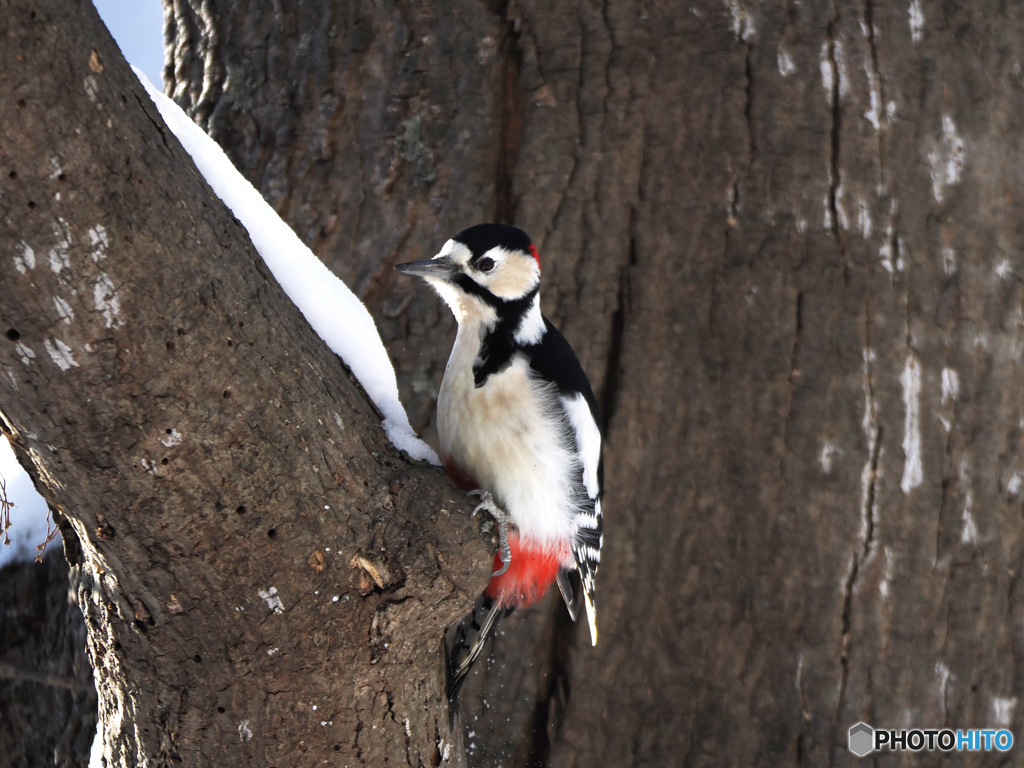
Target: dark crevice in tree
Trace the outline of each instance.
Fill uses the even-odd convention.
[[[520,29],[521,19],[514,8],[510,14],[510,3],[506,0],[500,3],[496,11],[505,21],[500,47],[499,83],[500,89],[498,104],[499,113],[497,118],[498,136],[497,164],[495,172],[495,222],[516,224],[516,202],[514,188],[515,172],[521,145],[525,118],[524,111],[524,97],[521,80],[523,58],[520,46]]]
[[[601,416],[603,421],[602,430],[606,434],[616,410],[619,386],[620,370],[622,364],[623,342],[625,330],[625,319],[629,296],[630,268],[637,263],[635,235],[630,237],[629,265],[620,271],[616,306],[611,317],[611,327],[609,349],[604,380],[601,387]],[[631,213],[631,219],[635,219],[635,209]],[[630,229],[631,233],[635,231],[632,223]]]
[[[752,58],[753,46],[748,41],[745,46],[745,95],[744,114],[748,137],[748,163],[752,165],[754,160],[756,149],[755,133],[752,112],[752,105],[754,89],[753,84]]]
[[[873,435],[872,449],[869,459],[869,479],[865,501],[867,513],[865,520],[865,532],[860,559],[862,565],[869,557],[874,540],[876,522],[875,515],[875,505],[877,472],[882,434],[882,426],[877,426]],[[848,632],[849,626],[848,621],[849,615],[844,609],[844,632]]]
[[[790,367],[790,380],[792,385],[797,369],[797,360],[803,325],[804,297],[804,291],[798,291],[795,304],[794,317],[794,339],[791,352]]]
[[[878,468],[881,453],[882,429],[877,420],[871,345],[871,303],[869,298],[865,313],[865,350],[864,371],[866,392],[865,413],[865,426],[868,433],[868,458],[866,482],[863,501],[863,538],[859,552],[853,551],[849,575],[844,583],[841,624],[840,680],[836,708],[833,721],[833,734],[839,733],[849,674],[849,653],[851,638],[853,593],[862,569],[872,553],[876,524],[875,512],[877,488]]]
[[[851,616],[853,592],[861,570],[869,556],[874,539],[875,523],[873,508],[875,504],[877,472],[879,459],[882,430],[881,426],[876,426],[872,441],[869,459],[869,475],[865,498],[865,504],[867,512],[865,519],[865,531],[860,551],[853,553],[850,571],[844,585],[843,601],[841,619],[841,633],[842,643],[840,660],[841,672],[835,727],[838,730],[848,678],[848,660],[851,637]]]
[[[808,736],[808,728],[811,718],[810,709],[805,688],[803,684],[803,666],[804,660],[802,654],[798,661],[797,676],[797,689],[799,696],[801,711],[801,726],[796,736],[795,750],[796,764],[803,767],[804,759],[805,742]]]
[[[803,328],[804,298],[804,292],[798,290],[795,302],[793,324],[793,341],[791,347],[788,384],[789,384],[789,399],[782,425],[783,435],[783,448],[779,463],[779,487],[776,502],[776,509],[782,511],[782,495],[786,486],[784,473],[786,460],[789,453],[792,410],[795,391],[799,375],[798,360]]]
[[[133,95],[144,113],[157,130],[165,147],[169,146],[166,134],[163,128],[163,124],[154,118],[150,111],[153,106],[148,103],[148,99],[145,103],[138,94],[133,92]]]
[[[892,214],[892,222],[889,247],[890,246],[891,255],[893,268],[896,269],[896,265],[900,264],[901,255],[900,251],[899,238],[897,232],[897,217],[895,211]]]
[[[557,737],[570,697],[570,683],[569,664],[575,631],[577,626],[559,600],[555,603],[551,641],[548,645],[548,663],[541,666],[549,671],[542,685],[533,711],[529,750],[523,768],[543,768],[549,764],[552,743]]]

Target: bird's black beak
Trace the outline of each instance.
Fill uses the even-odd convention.
[[[437,258],[404,263],[395,265],[394,269],[403,273],[428,278],[447,280],[453,276],[456,270],[454,263],[446,256]]]

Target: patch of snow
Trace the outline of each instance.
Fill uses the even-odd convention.
[[[835,65],[836,75],[838,79],[838,89],[840,97],[846,96],[849,90],[849,79],[847,74],[844,45],[839,41],[835,40],[832,46],[832,56],[835,61]]]
[[[439,465],[438,456],[414,433],[399,398],[395,373],[371,315],[359,300],[301,241],[235,168],[219,146],[206,134],[170,99],[156,89],[141,70],[133,68],[163,117],[215,192],[247,230],[254,245],[280,284],[319,336],[345,361],[384,417],[383,426],[392,444],[412,457]]]
[[[70,264],[68,253],[70,246],[70,242],[65,232],[55,227],[54,233],[58,240],[50,251],[48,255],[50,267],[53,272],[58,274],[64,269],[69,268]],[[63,224],[63,220],[59,221]]]
[[[948,685],[950,677],[950,669],[941,661],[936,663],[935,667],[935,671],[939,678],[939,692],[940,704],[944,717],[946,714],[946,705]]]
[[[826,440],[823,444],[820,454],[819,459],[822,470],[826,475],[831,472],[833,461],[841,452],[837,446]]]
[[[958,398],[959,392],[959,377],[957,371],[950,367],[944,367],[941,373],[941,401],[943,405],[953,402]]]
[[[850,231],[850,222],[844,206],[843,200],[845,193],[844,185],[841,179],[835,189],[834,202],[836,214],[840,228],[845,231]]]
[[[890,551],[888,547],[883,547],[884,562],[882,578],[879,583],[879,592],[884,602],[887,601],[890,595],[890,587],[892,578],[893,564],[893,559]]]
[[[84,88],[90,100],[99,106],[97,97],[98,87],[96,79],[92,75],[88,75],[83,81]]]
[[[910,355],[907,359],[905,367],[900,379],[902,387],[905,410],[904,439],[902,444],[905,456],[904,470],[901,482],[901,489],[905,494],[922,484],[923,472],[921,453],[920,410],[921,378],[920,365],[914,356]]]
[[[20,341],[15,344],[15,350],[24,365],[29,365],[36,356],[33,350]]]
[[[952,404],[957,400],[959,393],[959,378],[956,370],[947,366],[941,371],[941,406],[947,406]],[[947,433],[951,431],[952,425],[952,413],[941,413],[937,416],[943,425]]]
[[[59,315],[65,323],[70,323],[74,316],[73,310],[68,302],[62,298],[55,296],[53,299],[55,306]]]
[[[878,443],[878,419],[877,404],[871,384],[872,366],[875,360],[875,353],[869,348],[864,348],[863,353],[863,379],[864,411],[862,425],[867,445],[867,456],[861,474],[860,536],[861,541],[866,539],[870,521],[874,516],[877,499],[872,496],[871,488],[881,464],[874,461],[879,452]]]
[[[835,75],[830,53],[830,46],[827,41],[822,44],[819,58],[820,70],[823,87],[830,105],[834,88],[834,79]]]
[[[873,226],[869,207],[867,201],[861,200],[858,203],[858,226],[864,239],[869,239],[871,235]]]
[[[922,12],[920,0],[911,0],[908,13],[909,17],[909,24],[913,43],[921,42],[925,19]]]
[[[943,265],[943,272],[948,276],[955,274],[957,267],[956,253],[953,248],[946,246],[942,249]]]
[[[20,274],[25,274],[29,271],[34,269],[36,264],[34,250],[22,240],[17,248],[21,252],[16,252],[14,256],[14,263],[15,267]]]
[[[258,596],[264,600],[269,608],[276,614],[283,613],[285,609],[282,601],[277,591],[276,587],[271,586],[265,590],[258,590]]]
[[[864,117],[870,122],[876,131],[880,130],[882,126],[881,90],[878,78],[870,62],[866,62],[864,67],[869,87],[869,109],[864,113]]]
[[[116,289],[111,279],[106,273],[102,273],[95,283],[93,290],[93,298],[96,309],[104,314],[105,328],[117,328],[125,325],[120,315],[120,300],[117,294]]]
[[[966,460],[961,460],[959,467],[959,476],[964,494],[964,507],[962,517],[961,544],[975,544],[978,539],[978,532],[977,525],[973,516],[973,490],[971,478],[967,468]]]
[[[964,509],[962,520],[961,543],[966,544],[972,544],[976,542],[978,537],[978,533],[977,526],[970,508],[970,505],[966,505]],[[970,499],[970,494],[968,491],[968,496]]]
[[[66,371],[73,367],[78,367],[77,363],[74,359],[71,348],[66,343],[59,339],[54,338],[52,341],[48,339],[44,340],[44,347],[55,365],[62,371]]]
[[[994,716],[997,724],[1003,728],[1007,727],[1011,724],[1017,701],[1016,697],[1009,697],[1007,698],[995,696],[992,703]]]
[[[725,0],[727,9],[731,18],[731,28],[734,35],[739,39],[745,41],[749,41],[756,32],[754,21],[750,14],[739,4],[738,0]]]
[[[795,65],[788,52],[781,45],[777,54],[779,72],[783,77],[787,77],[796,71]]]
[[[166,436],[161,438],[160,441],[165,447],[170,448],[179,445],[182,441],[182,434],[175,429],[171,428],[167,433]]]
[[[93,249],[91,255],[94,262],[98,262],[105,257],[105,253],[109,243],[109,238],[105,229],[102,225],[97,224],[96,226],[89,229],[86,234]]]
[[[943,202],[945,189],[950,186],[959,183],[965,162],[964,140],[960,137],[953,119],[948,115],[943,115],[942,120],[942,138],[934,148],[928,151],[927,155],[929,163],[934,197],[937,203]]]

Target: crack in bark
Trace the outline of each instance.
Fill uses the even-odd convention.
[[[859,552],[855,550],[852,554],[850,570],[844,583],[841,624],[840,680],[832,731],[835,736],[839,730],[839,720],[842,714],[849,674],[849,654],[852,630],[852,610],[853,592],[863,568],[870,556],[875,537],[877,481],[881,448],[882,428],[877,421],[874,386],[872,373],[870,320],[871,304],[869,297],[865,314],[865,376],[866,398],[865,429],[868,434],[868,447],[869,451],[864,502],[864,523],[863,538]]]
[[[630,268],[637,263],[635,228],[636,209],[630,211],[629,263],[620,272],[616,306],[612,314],[609,347],[604,380],[602,384],[601,401],[602,433],[606,434],[617,407],[619,380],[622,359],[625,328],[625,317],[628,310],[630,282]]]
[[[744,115],[748,138],[748,165],[752,165],[756,149],[755,134],[752,113],[753,88],[752,55],[753,47],[748,41],[745,45],[745,94]]]
[[[802,337],[804,292],[798,290],[794,310],[794,324],[793,341],[791,349],[788,381],[789,389],[789,397],[783,421],[783,445],[779,463],[779,485],[775,503],[777,513],[781,512],[783,492],[786,486],[784,474],[785,461],[789,454],[790,432],[794,394],[799,373],[797,362]]]
[[[796,688],[800,699],[801,711],[801,728],[796,737],[795,752],[796,764],[801,767],[804,762],[804,741],[807,735],[808,725],[811,719],[810,710],[807,701],[806,692],[803,683],[803,670],[804,658],[802,652],[798,660]]]
[[[516,216],[516,202],[514,190],[515,171],[522,143],[523,127],[525,121],[524,100],[521,83],[523,57],[520,45],[520,20],[510,14],[511,3],[507,1],[498,6],[497,12],[504,20],[504,30],[500,44],[500,60],[499,71],[500,87],[497,122],[498,132],[497,162],[495,172],[495,222],[514,224]]]
[[[569,662],[572,651],[576,624],[562,607],[561,600],[556,600],[554,606],[553,626],[546,662],[542,667],[547,669],[548,673],[541,687],[533,711],[530,744],[525,766],[545,766],[549,764],[552,744],[558,733],[570,696],[570,685]]]
[[[151,113],[150,109],[153,105],[147,101],[143,101],[138,94],[133,91],[133,95],[140,107],[143,113],[156,129],[160,136],[164,147],[170,149],[162,121],[155,119]]]

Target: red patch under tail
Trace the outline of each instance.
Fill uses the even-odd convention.
[[[500,576],[492,578],[485,592],[487,596],[495,600],[501,608],[517,608],[524,607],[542,598],[548,588],[555,580],[562,557],[558,550],[534,548],[521,544],[519,537],[515,532],[509,534],[509,542],[511,553],[511,562],[507,571]],[[503,564],[496,554],[494,564],[494,571],[499,570]]]

